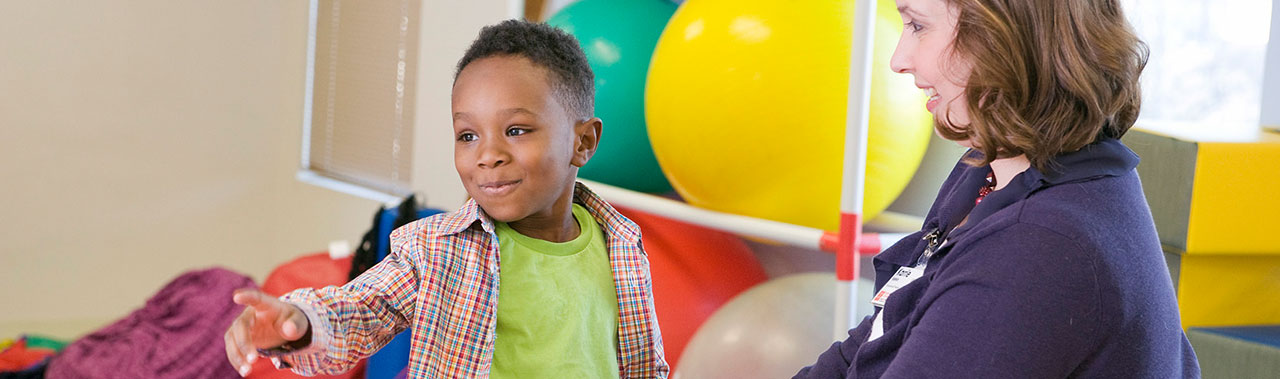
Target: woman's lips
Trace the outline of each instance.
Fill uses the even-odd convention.
[[[938,95],[937,90],[931,87],[921,87],[924,92],[928,98],[926,103],[926,107],[927,111],[932,112],[937,106],[940,100],[940,96]]]

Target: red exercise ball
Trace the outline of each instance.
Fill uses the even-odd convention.
[[[766,280],[767,275],[752,251],[741,239],[734,235],[633,210],[619,207],[619,211],[639,225],[642,233],[642,242],[650,263],[655,306],[662,333],[667,361],[675,368],[685,347],[696,331],[713,313],[734,296]]]
[[[265,293],[275,296],[280,296],[299,288],[320,288],[331,285],[344,285],[347,280],[353,257],[348,256],[343,258],[335,259],[331,258],[327,252],[318,252],[301,256],[279,266],[272,271],[264,281],[260,290]]]
[[[268,275],[259,290],[273,296],[279,296],[299,288],[319,288],[332,285],[341,285],[346,284],[352,262],[351,256],[338,259],[332,259],[326,251],[301,256],[279,266]],[[259,359],[254,364],[251,373],[245,378],[252,379],[295,379],[308,378],[286,370],[276,369],[269,359]],[[330,379],[348,379],[365,378],[366,361],[362,359],[348,372],[337,375],[319,375],[309,378]]]

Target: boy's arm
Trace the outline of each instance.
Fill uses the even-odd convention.
[[[321,374],[335,375],[350,370],[359,360],[372,354],[386,344],[397,334],[410,326],[407,317],[414,314],[418,288],[418,267],[413,260],[421,258],[422,254],[409,254],[421,246],[416,238],[404,238],[398,229],[393,235],[393,252],[380,262],[355,279],[343,286],[331,286],[319,289],[299,289],[282,296],[281,300],[294,304],[305,313],[310,324],[311,344],[297,351],[280,355],[278,367],[291,367],[295,373],[310,376]]]

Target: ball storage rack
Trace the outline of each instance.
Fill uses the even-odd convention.
[[[850,329],[856,326],[861,318],[872,313],[871,304],[860,304],[857,300],[858,288],[859,256],[874,255],[907,235],[903,233],[868,233],[863,231],[865,220],[862,215],[868,130],[869,126],[872,55],[876,5],[875,0],[857,0],[853,23],[843,171],[839,230],[831,231],[704,209],[674,200],[581,179],[602,197],[612,203],[669,218],[741,235],[765,239],[799,247],[833,252],[836,256],[836,295],[833,334],[835,340],[843,340]],[[920,227],[921,218],[886,211],[873,222],[877,230],[914,231]]]

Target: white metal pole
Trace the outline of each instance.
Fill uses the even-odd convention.
[[[736,234],[771,240],[790,245],[813,249],[820,249],[820,242],[824,234],[822,230],[803,226],[698,208],[681,202],[579,178],[578,180],[585,184],[600,196],[613,204],[692,224],[704,226]]]
[[[833,241],[834,233],[814,228],[746,216],[703,209],[678,201],[579,178],[578,180],[589,186],[593,191],[613,205],[632,209],[675,220],[736,234],[760,238],[798,247],[834,252],[837,241]],[[924,221],[919,217],[890,212],[885,212],[870,224],[882,230],[913,231]],[[857,254],[871,254],[876,253],[904,238],[910,233],[863,233],[864,243],[859,246]]]
[[[1260,123],[1263,127],[1280,132],[1280,0],[1273,0],[1270,24],[1270,34],[1266,56],[1264,60],[1263,85],[1262,90]]]
[[[856,0],[851,37],[851,52],[845,144],[845,157],[843,167],[841,213],[840,248],[837,253],[837,285],[834,333],[836,340],[844,340],[848,330],[857,325],[860,309],[866,306],[857,301],[858,248],[862,234],[862,215],[867,139],[867,131],[869,127],[871,73],[876,4],[877,0]]]

